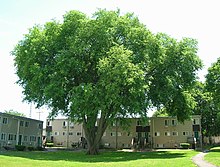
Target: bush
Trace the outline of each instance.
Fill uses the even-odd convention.
[[[19,145],[15,145],[16,150],[19,151],[24,151],[26,147],[27,146]]]
[[[37,149],[35,150],[39,151],[43,151],[46,150],[42,147],[39,146],[35,148]]]
[[[190,144],[188,143],[180,143],[180,147],[184,149],[188,149],[190,146]]]
[[[36,149],[34,147],[30,146],[26,148],[30,151],[34,151]]]
[[[52,143],[46,143],[46,146],[49,147],[53,147],[55,145]]]

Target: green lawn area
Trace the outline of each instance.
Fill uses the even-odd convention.
[[[0,152],[0,161],[1,167],[45,167],[52,167],[56,166],[63,167],[119,167],[142,167],[146,166],[167,167],[195,167],[195,166],[190,158],[198,153],[190,150],[176,150],[174,151],[169,151],[147,152],[104,152],[99,155],[95,156],[87,155],[83,152],[64,151],[50,152],[26,152],[8,151]]]
[[[209,153],[205,156],[205,160],[215,165],[220,166],[220,147],[215,147],[211,149]]]

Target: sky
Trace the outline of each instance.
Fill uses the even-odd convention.
[[[120,9],[122,13],[133,12],[138,17],[141,22],[145,24],[148,29],[154,33],[163,32],[179,40],[184,37],[196,38],[198,42],[198,56],[202,59],[204,66],[203,70],[199,71],[198,75],[201,81],[204,81],[204,77],[207,73],[207,69],[215,62],[220,55],[219,38],[220,40],[220,24],[219,20],[220,12],[219,8],[220,4],[220,1],[216,0],[134,0],[54,0],[0,0],[0,79],[0,112],[11,110],[17,111],[24,114],[28,117],[45,121],[48,114],[46,107],[39,109],[35,109],[35,106],[22,101],[23,98],[22,89],[16,82],[18,78],[15,73],[13,57],[10,53],[18,42],[18,41],[23,39],[24,35],[28,33],[28,29],[37,24],[43,24],[54,19],[61,21],[64,14],[71,10],[78,10],[90,16],[98,9],[116,10]]]

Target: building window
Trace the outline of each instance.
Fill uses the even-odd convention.
[[[16,135],[10,134],[8,136],[8,140],[12,140],[10,141],[15,140],[16,140]]]
[[[66,132],[63,132],[63,135],[66,135]]]
[[[29,127],[29,122],[25,122],[25,127]]]
[[[189,136],[189,132],[185,131],[187,132],[183,132],[183,136]]]
[[[69,122],[69,125],[72,129],[74,127],[74,123],[73,122]]]
[[[47,121],[47,126],[51,126],[51,121]]]
[[[7,134],[3,133],[1,135],[1,140],[6,140],[6,135]]]
[[[155,132],[154,135],[156,136],[160,136],[160,132]]]
[[[43,124],[41,123],[39,123],[38,126],[39,129],[43,129]]]
[[[24,127],[22,126],[24,126],[24,121],[20,121],[20,126]]]
[[[164,132],[165,136],[170,136],[170,132],[165,132],[165,134]]]
[[[169,126],[169,120],[165,120],[165,126]]]
[[[30,136],[30,141],[31,141],[35,142],[36,140],[36,136]]]
[[[63,127],[66,127],[67,126],[67,122],[65,121],[63,121]]]
[[[81,136],[82,135],[81,132],[77,132],[76,134],[77,136]]]
[[[3,124],[7,124],[8,122],[8,118],[3,118]]]
[[[172,133],[173,136],[178,136],[178,132],[174,131]]]
[[[26,136],[24,136],[24,141],[28,141],[28,137]]]
[[[137,120],[137,124],[139,127],[142,123],[141,122],[141,120]]]
[[[54,135],[57,136],[59,135],[59,132],[54,132]]]
[[[119,136],[122,136],[122,133],[121,132],[117,132],[118,137]]]
[[[199,124],[199,120],[200,119],[197,118],[193,119],[193,123],[194,125],[198,125]]]
[[[111,132],[111,136],[116,136],[116,133],[115,132]]]
[[[177,120],[173,120],[175,119],[171,120],[171,124],[172,126],[176,126],[177,124]]]
[[[156,144],[157,148],[163,148],[164,146],[164,144]]]
[[[69,132],[69,135],[73,135],[73,132]]]

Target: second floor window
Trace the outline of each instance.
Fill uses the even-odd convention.
[[[29,122],[25,122],[25,127],[28,127],[29,126]]]
[[[165,120],[165,126],[169,126],[169,120]]]
[[[177,124],[177,120],[173,120],[175,119],[171,120],[171,124],[172,126],[176,126]]]
[[[63,127],[66,127],[67,126],[67,122],[65,121],[63,121]]]
[[[199,120],[200,119],[197,118],[193,119],[193,123],[194,125],[198,125],[199,124]]]
[[[20,126],[24,126],[24,121],[20,121]]]
[[[3,124],[7,124],[8,122],[8,118],[3,118]]]

